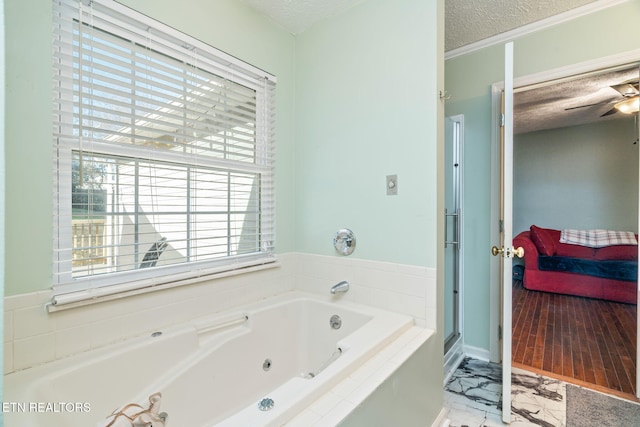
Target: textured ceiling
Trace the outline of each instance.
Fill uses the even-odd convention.
[[[625,98],[620,91],[630,97],[638,94],[639,69],[637,65],[618,70],[611,70],[578,77],[559,82],[551,82],[546,85],[527,90],[521,90],[514,95],[514,133],[523,133],[541,130],[580,125],[608,120],[633,120],[634,116],[617,112],[603,116],[603,114],[614,112],[613,105]],[[618,86],[629,82],[631,86]]]
[[[535,22],[593,2],[596,0],[445,0],[445,50],[447,51]]]

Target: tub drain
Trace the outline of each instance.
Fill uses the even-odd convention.
[[[263,411],[267,411],[271,410],[274,406],[274,401],[270,398],[263,398],[258,404],[258,406],[259,410]]]

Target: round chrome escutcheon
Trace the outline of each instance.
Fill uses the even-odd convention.
[[[330,319],[330,326],[334,329],[338,329],[341,327],[342,321],[339,315],[332,315]]]
[[[346,256],[352,254],[355,249],[356,244],[356,240],[355,235],[352,230],[346,228],[338,230],[334,237],[333,242],[335,250],[341,255]]]

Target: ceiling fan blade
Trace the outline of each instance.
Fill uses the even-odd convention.
[[[611,102],[613,101],[608,100],[607,101],[603,101],[596,103],[582,105],[574,107],[565,108],[564,110],[566,111],[583,108],[593,106],[606,104]]]
[[[565,108],[564,111],[575,110],[576,110],[579,108],[593,107],[595,105],[599,105],[606,104],[606,102],[597,102],[594,104],[590,104],[580,105],[576,107],[573,107]],[[609,102],[608,100],[607,102]]]
[[[622,84],[611,86],[611,87],[625,97],[639,95],[638,82],[628,82]]]
[[[614,114],[619,111],[615,108],[613,108],[611,109],[600,116],[601,117],[602,117],[608,116]]]

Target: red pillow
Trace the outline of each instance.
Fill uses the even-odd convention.
[[[536,246],[540,254],[548,256],[553,256],[556,252],[557,248],[556,246],[560,236],[560,232],[557,230],[541,228],[533,225],[530,228],[531,239]]]
[[[600,248],[595,251],[594,259],[599,260],[638,260],[638,245],[615,245],[613,246],[608,246]]]

